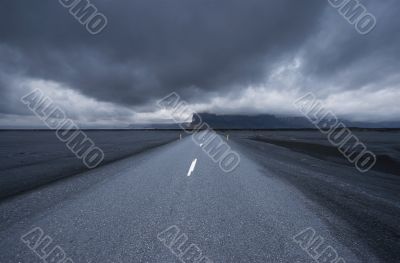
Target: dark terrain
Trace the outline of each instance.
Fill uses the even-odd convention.
[[[1,149],[3,158],[2,189],[11,189],[20,183],[23,190],[28,184],[31,190],[12,195],[0,202],[0,262],[39,262],[36,256],[19,238],[35,226],[39,226],[60,245],[75,262],[178,262],[177,258],[157,239],[157,234],[169,226],[176,225],[214,262],[314,262],[292,239],[293,235],[310,226],[348,262],[400,262],[400,179],[398,173],[400,131],[355,131],[356,135],[375,153],[390,160],[389,165],[378,158],[378,168],[363,174],[359,172],[332,148],[324,136],[317,131],[220,131],[221,138],[226,141],[240,155],[241,161],[237,169],[227,175],[204,151],[203,146],[195,144],[188,136],[178,141],[180,131],[104,131],[90,132],[89,136],[105,150],[108,161],[100,167],[88,171],[82,168],[82,163],[64,149],[51,132],[3,132]],[[195,158],[197,163],[192,175],[187,177],[188,168]]]
[[[0,199],[13,194],[30,189],[55,180],[83,172],[88,170],[84,163],[80,160],[66,147],[65,143],[58,140],[54,131],[39,130],[11,131],[0,131]],[[99,147],[104,151],[105,157],[101,165],[109,163],[144,151],[170,142],[179,138],[179,131],[134,131],[92,130],[85,132],[95,143]]]

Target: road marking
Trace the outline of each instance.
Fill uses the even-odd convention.
[[[195,158],[192,162],[188,172],[187,176],[191,176],[192,172],[193,172],[197,162],[197,158]]]

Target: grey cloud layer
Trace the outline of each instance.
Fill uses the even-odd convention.
[[[227,90],[231,94],[248,86],[263,83],[277,64],[299,56],[302,62],[301,73],[314,83],[309,89],[324,89],[320,84],[329,84],[330,89],[326,88],[325,95],[343,89],[357,89],[369,83],[383,84],[390,80],[395,81],[399,63],[399,3],[395,1],[363,1],[371,12],[377,15],[378,27],[368,36],[360,36],[325,0],[300,1],[296,0],[148,0],[91,1],[108,17],[109,24],[103,32],[96,36],[91,35],[55,0],[28,1],[24,0],[2,0],[0,4],[0,91],[3,98],[13,98],[10,79],[27,78],[49,80],[63,84],[91,98],[135,109],[145,108],[157,99],[172,91],[176,91],[189,101],[206,103],[210,96],[222,96]],[[0,113],[18,112],[12,105],[13,101],[1,103]]]

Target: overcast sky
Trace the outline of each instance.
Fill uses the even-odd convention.
[[[22,96],[37,87],[50,97],[73,119],[82,125],[123,127],[133,123],[160,122],[170,119],[168,113],[159,111],[155,102],[174,90],[198,112],[255,114],[260,113],[283,114],[298,114],[292,104],[295,99],[311,91],[339,116],[352,120],[373,121],[400,120],[400,2],[396,0],[361,0],[368,10],[377,18],[377,27],[367,35],[361,35],[326,0],[94,0],[90,1],[108,18],[108,26],[99,35],[92,35],[56,0],[0,0],[0,127],[38,126],[41,122],[19,101]]]

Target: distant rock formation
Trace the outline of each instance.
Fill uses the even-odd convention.
[[[315,127],[305,118],[299,117],[279,117],[272,115],[265,114],[252,116],[248,115],[219,115],[207,113],[201,113],[199,115],[203,122],[207,123],[211,127],[214,129],[279,129],[302,128],[311,128]],[[199,122],[198,117],[195,114],[193,117],[192,126]]]
[[[212,129],[303,129],[316,128],[306,117],[284,116],[277,116],[268,114],[250,115],[220,115],[208,113],[201,113],[197,115],[193,115],[192,122],[179,124],[180,123],[160,124],[132,124],[127,128],[134,129],[181,129],[181,127],[192,128],[199,124],[198,115],[201,118],[203,123],[207,123]],[[341,120],[348,128],[400,128],[400,122],[353,122],[345,120]]]
[[[316,128],[306,117],[284,116],[278,116],[266,114],[254,115],[221,115],[206,113],[200,113],[199,115],[203,122],[207,123],[212,129],[303,129]],[[354,122],[345,120],[341,120],[348,128],[400,128],[400,122]],[[193,126],[199,123],[198,117],[194,114],[192,122],[192,126]]]

